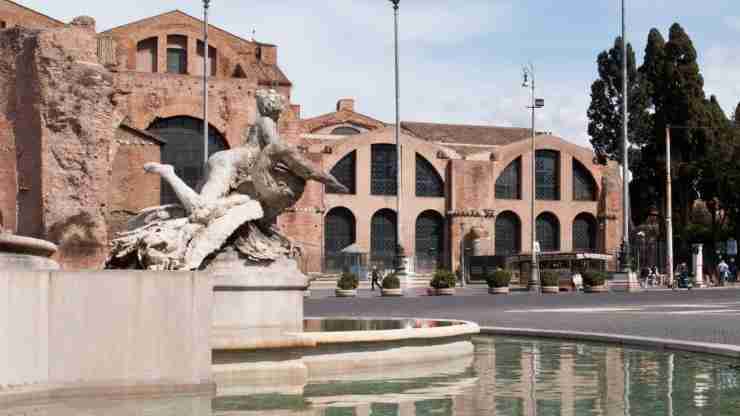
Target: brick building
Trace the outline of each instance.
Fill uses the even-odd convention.
[[[102,265],[110,238],[140,209],[174,200],[174,194],[156,177],[144,174],[140,166],[149,161],[170,162],[187,182],[195,186],[202,175],[202,74],[204,59],[209,63],[209,153],[239,145],[256,116],[255,92],[261,88],[275,88],[290,103],[292,84],[278,65],[277,46],[240,38],[211,25],[207,54],[202,41],[202,21],[176,10],[97,33],[92,18],[80,17],[68,25],[7,0],[0,0],[0,51],[0,91],[5,91],[0,99],[0,175],[0,209],[4,226],[20,234],[49,239],[60,245],[59,260],[65,268],[96,268]],[[302,247],[304,269],[309,272],[335,271],[339,250],[355,242],[376,261],[389,263],[396,243],[396,192],[402,193],[401,242],[419,272],[439,266],[456,267],[462,238],[473,254],[512,255],[530,247],[531,152],[528,129],[404,122],[401,143],[403,165],[401,185],[396,183],[394,129],[387,124],[355,111],[353,99],[340,99],[335,112],[312,118],[301,118],[299,105],[291,104],[279,123],[282,137],[302,150],[307,158],[336,175],[351,191],[343,195],[312,182],[295,208],[280,218],[278,225]],[[537,229],[543,249],[550,251],[590,251],[614,254],[621,239],[620,180],[616,167],[593,164],[593,152],[546,133],[537,137]]]

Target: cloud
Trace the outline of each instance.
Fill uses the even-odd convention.
[[[740,16],[728,16],[724,18],[724,22],[727,27],[735,31],[736,31],[740,32]]]
[[[735,107],[740,100],[740,46],[730,46],[718,45],[709,48],[705,54],[702,65],[705,82],[705,90],[708,96],[714,94],[718,99],[724,110],[729,114],[734,113]]]

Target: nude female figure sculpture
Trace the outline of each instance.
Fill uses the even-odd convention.
[[[247,258],[256,262],[273,260],[289,251],[290,242],[273,228],[274,221],[284,210],[295,204],[302,194],[307,180],[314,180],[341,189],[346,189],[334,177],[318,170],[294,149],[282,143],[277,131],[277,121],[284,107],[282,97],[274,91],[259,90],[256,94],[259,116],[249,133],[245,145],[216,153],[209,158],[204,182],[199,193],[191,188],[176,175],[173,166],[155,163],[144,165],[146,172],[158,174],[171,186],[182,205],[186,218],[173,218],[166,212],[173,207],[164,207],[147,210],[142,214],[155,221],[145,220],[143,226],[125,233],[115,240],[108,264],[112,267],[131,267],[131,255],[136,254],[136,266],[149,269],[190,270],[202,267],[204,260],[217,251],[229,240]]]

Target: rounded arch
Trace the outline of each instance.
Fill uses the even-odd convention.
[[[417,217],[415,227],[415,271],[424,273],[434,271],[442,265],[444,260],[444,239],[445,219],[441,214],[434,210],[426,210]]]
[[[204,156],[203,141],[203,120],[187,116],[176,116],[172,117],[155,119],[146,130],[162,138],[165,142],[161,149],[161,163],[173,165],[177,174],[186,184],[195,189],[204,176],[203,167]],[[209,156],[219,151],[228,149],[227,142],[221,133],[214,127],[209,124],[209,133],[208,152]],[[161,195],[161,204],[177,203],[178,199],[170,186],[162,180]]]
[[[341,251],[356,241],[356,218],[350,209],[343,207],[335,207],[328,211],[324,219],[324,268],[326,272],[339,272],[342,270],[343,262]]]
[[[326,193],[333,193],[356,194],[356,156],[357,152],[353,150],[340,159],[332,168],[330,172],[340,183],[346,187],[348,191],[341,191],[329,185],[326,189]]]
[[[573,247],[574,251],[584,251],[593,252],[597,250],[597,233],[598,227],[596,218],[591,213],[582,213],[574,218],[572,229],[573,237]]]
[[[395,264],[396,250],[398,242],[397,235],[397,216],[396,212],[390,209],[385,208],[379,210],[372,216],[371,223],[371,245],[370,254],[372,263],[383,269],[393,269]]]
[[[521,221],[518,215],[511,211],[505,211],[497,216],[495,224],[495,255],[500,256],[505,256],[519,253],[521,250]]]
[[[541,252],[555,252],[560,250],[560,223],[556,215],[550,212],[543,212],[537,217],[536,224],[536,236],[539,243]]]
[[[595,180],[591,172],[577,159],[573,158],[572,166],[573,186],[573,200],[580,201],[597,201],[598,188]]]
[[[444,182],[432,164],[428,160],[418,153],[416,153],[415,177],[416,189],[416,196],[423,197],[444,197]]]
[[[497,179],[495,185],[495,199],[512,199],[517,200],[521,199],[522,157],[520,156],[509,163],[509,164],[501,173]]]
[[[340,135],[344,136],[355,135],[359,134],[362,132],[360,130],[354,127],[348,126],[340,126],[333,129],[332,130],[330,134],[335,135]]]

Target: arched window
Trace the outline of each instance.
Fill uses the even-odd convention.
[[[169,35],[167,38],[167,72],[174,74],[187,74],[187,37],[182,35]]]
[[[336,189],[331,186],[327,186],[327,193],[337,193],[356,194],[356,151],[352,151],[352,152],[343,157],[339,162],[337,162],[330,172],[335,178],[349,190],[347,193]]]
[[[495,255],[502,256],[516,254],[521,251],[521,223],[517,215],[510,211],[506,211],[497,216],[495,226]]]
[[[557,217],[550,213],[544,213],[537,217],[536,226],[536,233],[537,241],[539,241],[541,252],[554,252],[560,250],[560,225]]]
[[[152,132],[166,141],[161,150],[161,163],[173,165],[178,176],[194,190],[203,176],[204,151],[203,146],[203,120],[183,116],[155,120],[147,130]],[[226,139],[213,127],[209,126],[209,132],[208,155],[227,149]],[[162,204],[178,203],[178,199],[171,188],[166,182],[162,181],[161,200]]]
[[[397,241],[397,217],[395,212],[389,209],[381,209],[373,215],[371,222],[371,262],[379,267],[383,269],[394,269]]]
[[[444,183],[434,167],[423,157],[418,154],[416,156],[416,196],[423,197],[444,197]]]
[[[136,67],[137,71],[144,72],[150,72],[154,73],[158,72],[158,62],[157,58],[158,54],[158,38],[154,37],[140,41],[137,45]]]
[[[326,216],[324,221],[325,229],[324,235],[325,239],[324,243],[325,269],[326,272],[338,272],[342,271],[343,261],[341,251],[356,241],[356,221],[354,216],[348,208],[338,207],[330,210]]]
[[[573,193],[574,191],[573,199],[579,201],[597,201],[597,189],[595,180],[587,168],[577,160],[573,158]]]
[[[389,144],[373,144],[371,147],[371,193],[374,195],[397,195],[397,154],[395,145]]]
[[[551,150],[538,150],[536,153],[536,196],[538,200],[560,200],[560,156],[559,152]]]
[[[416,254],[415,259],[415,266],[416,272],[426,273],[434,271],[442,265],[444,250],[444,219],[438,212],[431,211],[426,211],[419,215],[416,222],[415,250]]]
[[[331,133],[333,135],[356,135],[361,133],[361,131],[355,128],[347,126],[341,126],[332,130]]]
[[[582,213],[576,217],[573,223],[573,247],[575,251],[587,251],[592,252],[597,249],[597,224],[595,219],[592,214]]]
[[[520,157],[509,164],[500,175],[496,182],[495,189],[495,199],[512,199],[516,200],[521,199],[521,157]]]

